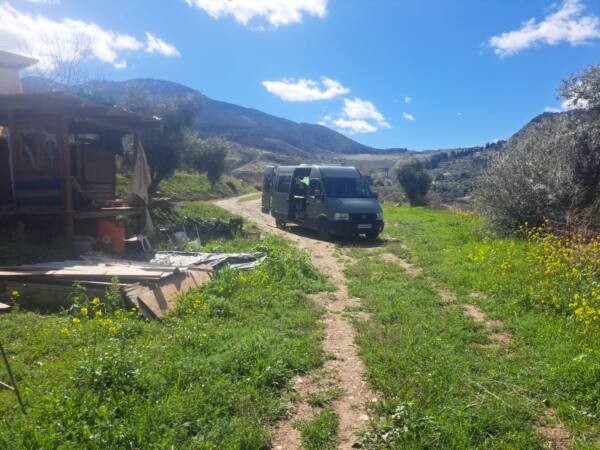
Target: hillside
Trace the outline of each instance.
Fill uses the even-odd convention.
[[[155,97],[182,97],[188,95],[197,95],[202,103],[202,111],[198,116],[194,127],[202,137],[222,137],[231,142],[247,147],[274,153],[291,159],[318,160],[330,157],[335,154],[364,154],[387,153],[387,151],[373,148],[359,143],[329,128],[316,124],[298,123],[253,109],[212,99],[191,88],[169,81],[150,79],[139,79],[121,82],[107,81],[92,81],[70,88],[35,77],[25,77],[23,81],[24,90],[30,92],[46,90],[66,90],[100,98],[113,103],[118,104],[129,90],[142,90]],[[388,152],[394,154],[401,154],[407,150],[395,148]]]

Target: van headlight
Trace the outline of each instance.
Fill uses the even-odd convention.
[[[337,221],[348,221],[349,219],[349,213],[335,213],[334,216],[334,220]]]
[[[383,220],[383,212],[379,212],[378,214],[377,212],[376,219],[377,220]]]

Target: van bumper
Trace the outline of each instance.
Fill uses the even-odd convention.
[[[343,236],[354,236],[360,234],[370,233],[375,232],[378,234],[382,232],[384,228],[384,222],[381,220],[377,221],[360,222],[346,221],[336,221],[331,224],[331,232],[336,235]],[[370,225],[370,228],[365,228],[364,225]]]

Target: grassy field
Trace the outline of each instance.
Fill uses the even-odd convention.
[[[318,319],[322,313],[305,295],[327,288],[324,278],[308,262],[307,257],[276,237],[260,241],[239,238],[206,244],[206,250],[238,251],[267,250],[270,256],[258,269],[250,272],[222,271],[200,290],[188,293],[181,299],[177,312],[162,322],[145,322],[132,311],[118,307],[118,296],[108,294],[106,299],[89,299],[80,292],[77,297],[78,305],[74,310],[47,315],[21,310],[0,317],[0,339],[5,345],[26,405],[27,415],[21,413],[11,392],[0,390],[0,448],[23,449],[27,448],[96,449],[119,448],[266,448],[268,444],[268,426],[285,414],[288,382],[294,375],[318,366],[324,358],[321,348],[322,329]]]
[[[212,187],[206,175],[178,170],[160,183],[158,190],[162,194],[173,198],[177,200],[208,200],[235,196],[255,192],[251,186],[240,179],[225,175]],[[128,178],[120,174],[117,177],[117,195],[123,198],[127,198],[130,193],[130,182]]]
[[[552,444],[539,429],[551,430],[578,449],[599,448],[600,420],[600,241],[561,240],[540,230],[523,230],[521,237],[499,237],[489,231],[482,219],[473,215],[420,208],[385,207],[386,228],[381,245],[373,248],[351,247],[349,253],[357,260],[346,269],[350,294],[361,298],[371,320],[356,320],[357,340],[370,384],[380,400],[372,405],[370,429],[361,437],[362,448],[549,448]],[[207,285],[182,297],[177,311],[163,322],[148,323],[122,306],[114,293],[96,301],[79,293],[77,309],[48,315],[22,309],[0,318],[0,340],[5,344],[26,402],[27,416],[22,415],[11,392],[0,390],[0,448],[268,448],[269,426],[285,415],[291,377],[318,367],[323,362],[321,312],[305,295],[330,288],[304,255],[280,238],[270,237],[262,241],[243,238],[217,240],[204,244],[205,251],[269,251],[269,259],[257,270],[244,273],[223,270]],[[296,423],[306,449],[334,449],[339,417],[331,403],[340,394],[336,389],[308,400],[319,412],[309,420]],[[228,219],[233,215],[209,203],[189,200],[171,211],[169,218],[195,217]],[[19,261],[21,250],[6,246],[8,261]],[[464,311],[477,310],[486,317],[476,321]],[[23,257],[38,257],[36,249],[23,249]],[[395,261],[411,262],[410,270]]]
[[[486,231],[480,219],[467,215],[416,208],[386,208],[386,237],[392,240],[374,251],[357,248],[351,252],[359,261],[348,270],[350,294],[363,298],[365,310],[372,313],[372,320],[357,322],[361,355],[368,368],[368,377],[374,388],[385,396],[373,412],[375,417],[382,417],[362,439],[366,448],[539,448],[543,445],[534,429],[551,410],[557,415],[544,424],[550,427],[562,422],[572,435],[577,448],[598,448],[600,408],[600,335],[597,321],[586,325],[574,312],[545,302],[544,284],[554,277],[556,286],[571,282],[565,274],[539,273],[542,242],[538,239],[499,238]],[[464,314],[464,305],[476,305],[509,336],[510,340],[502,345],[495,345],[489,330]],[[411,276],[398,265],[387,262],[377,254],[391,252],[423,269],[419,276]],[[580,278],[575,290],[600,281]],[[449,301],[448,292],[454,293],[456,298]]]
[[[228,176],[224,176],[212,187],[206,175],[201,175],[194,173],[190,173],[178,171],[161,182],[159,186],[159,191],[178,200],[207,200],[235,196],[254,192],[253,188],[239,179]]]

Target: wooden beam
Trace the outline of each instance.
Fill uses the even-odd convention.
[[[66,116],[62,116],[59,120],[58,138],[61,157],[61,192],[64,224],[65,230],[65,235],[68,242],[72,242],[74,238],[74,214],[72,196],[71,177],[70,173],[71,169],[71,163],[69,143],[69,133],[68,120]]]

